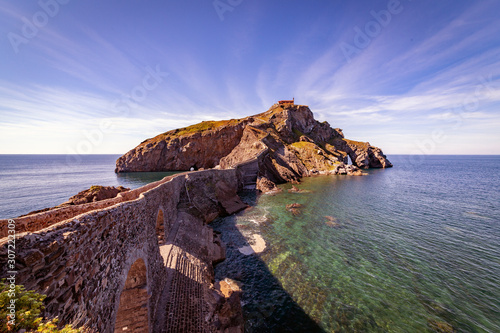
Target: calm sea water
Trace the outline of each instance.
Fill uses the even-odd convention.
[[[368,176],[324,176],[305,179],[298,187],[312,192],[298,194],[285,192],[273,196],[248,194],[245,198],[253,206],[238,215],[217,220],[214,225],[228,246],[227,260],[216,267],[216,279],[228,277],[242,283],[246,332],[453,332],[500,332],[500,156],[431,156],[423,157],[389,156],[395,167],[387,170],[370,170]],[[258,234],[266,241],[267,249],[259,255],[245,255],[238,250],[254,240]],[[296,217],[284,207],[291,203],[302,203],[301,214]],[[339,226],[328,225],[327,221],[335,221]],[[292,185],[282,185],[285,190]]]
[[[444,332],[451,327],[458,332],[500,332],[500,156],[429,156],[425,157],[389,156],[395,167],[387,170],[368,170],[369,176],[329,176],[306,178],[298,187],[312,192],[299,194],[286,192],[273,196],[247,193],[243,198],[253,206],[238,215],[217,220],[213,224],[228,246],[227,260],[216,267],[216,278],[229,277],[242,283],[246,332],[434,332],[438,326]],[[64,202],[72,195],[93,185],[121,185],[134,188],[162,178],[172,173],[140,173],[114,174],[114,165],[118,155],[67,156],[63,155],[0,155],[0,218],[8,218]],[[238,249],[250,243],[259,234],[266,242],[267,249],[260,255],[244,255]],[[285,205],[298,202],[303,205],[298,216],[286,211]],[[338,226],[327,225],[327,221],[334,221]]]
[[[160,179],[173,173],[163,172],[114,174],[116,159],[121,155],[0,155],[0,218],[12,218],[36,210],[55,206],[65,202],[68,198],[93,185],[114,186],[122,186],[132,188],[136,188]]]

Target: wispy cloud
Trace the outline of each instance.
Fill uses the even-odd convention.
[[[98,151],[106,152],[130,149],[146,137],[203,120],[241,117],[263,111],[278,99],[296,97],[299,103],[309,104],[317,118],[348,129],[356,139],[373,139],[393,151],[402,152],[434,129],[447,126],[450,138],[457,123],[494,135],[492,124],[499,124],[500,80],[500,24],[491,16],[497,6],[493,0],[453,6],[453,15],[448,15],[444,9],[433,11],[435,4],[411,2],[370,44],[348,62],[339,47],[340,42],[352,40],[354,26],[366,19],[373,19],[369,14],[374,4],[290,4],[285,8],[273,3],[250,3],[238,7],[233,20],[219,22],[215,16],[211,27],[201,12],[184,10],[182,3],[170,8],[167,19],[160,4],[141,5],[144,17],[137,14],[132,5],[118,3],[127,19],[116,20],[116,16],[97,13],[111,22],[104,23],[91,16],[74,12],[86,5],[67,6],[27,44],[19,56],[8,52],[4,68],[0,68],[0,139],[4,148],[6,142],[20,142],[19,151],[25,151],[36,142],[36,149],[66,141],[74,145],[83,137],[82,131],[96,129],[103,120],[113,122],[114,128]],[[125,113],[117,109],[115,101],[129,94],[144,78],[146,66],[157,66],[169,75],[146,99]],[[0,0],[0,31],[18,30],[27,7]],[[123,23],[134,25],[141,33],[134,37]],[[289,18],[278,15],[282,9],[294,14]],[[187,12],[194,17],[175,16],[177,6],[183,15]],[[313,20],[299,20],[305,10]],[[62,22],[71,22],[66,30]],[[147,6],[157,6],[154,11]]]

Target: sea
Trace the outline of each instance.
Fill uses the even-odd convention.
[[[37,210],[56,206],[66,201],[72,196],[95,185],[112,186],[122,186],[133,189],[161,179],[176,172],[154,172],[114,173],[116,160],[122,155],[0,155],[0,219],[13,218]]]
[[[306,178],[296,186],[301,192],[289,192],[291,184],[279,185],[283,192],[273,195],[259,195],[251,191],[241,193],[241,198],[251,206],[240,214],[216,219],[211,225],[221,236],[227,247],[226,260],[215,267],[216,280],[233,279],[242,289],[241,301],[247,332],[500,332],[500,156],[429,156],[389,155],[394,168],[365,170],[366,176],[321,176]],[[138,173],[114,174],[116,155],[0,155],[0,218],[12,218],[31,211],[60,204],[76,193],[93,185],[109,185],[136,188],[172,173]],[[247,250],[260,241],[265,243],[265,249],[257,254]],[[301,205],[293,211],[285,208],[292,202]]]

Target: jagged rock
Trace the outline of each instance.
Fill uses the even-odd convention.
[[[294,204],[290,204],[286,205],[286,209],[289,210],[293,208],[301,208],[302,206],[301,204],[297,203],[292,203]]]
[[[261,141],[263,139],[269,135],[268,133],[257,128],[253,126],[246,126],[243,132],[242,137],[238,144],[228,155],[221,158],[219,165],[223,169],[230,168],[239,163],[243,161],[249,160],[256,157],[261,153],[267,150],[268,147]]]
[[[334,140],[333,144],[338,150],[344,151],[348,154],[352,161],[357,167],[365,169],[368,168],[385,168],[392,167],[392,165],[383,153],[381,149],[377,147],[372,146],[367,142],[361,142],[343,138],[340,140],[338,139]]]
[[[265,177],[258,177],[256,185],[256,189],[264,193],[277,193],[281,191],[281,189],[276,186],[276,184]]]
[[[224,121],[211,121],[168,132],[147,140],[118,159],[115,172],[182,170],[217,167],[224,169],[254,160],[254,166],[249,166],[248,178],[257,179],[256,189],[266,193],[278,191],[276,184],[287,182],[298,182],[302,177],[317,174],[354,174],[357,170],[352,168],[387,167],[392,166],[380,149],[367,143],[345,139],[341,129],[334,129],[326,122],[321,123],[315,120],[310,109],[303,105],[275,105],[266,112],[249,117]],[[348,155],[355,166],[347,166]]]
[[[201,219],[206,223],[210,223],[219,215],[223,216],[232,214],[249,207],[243,203],[237,194],[235,188],[223,180],[213,181],[208,180],[195,174],[187,174],[185,184],[180,193],[181,199],[178,205],[178,208],[187,212],[192,215]]]
[[[248,207],[249,206],[242,202],[240,198],[237,194],[234,188],[223,182],[219,182],[215,184],[216,188],[216,194],[217,198],[223,207],[227,215],[230,215],[240,211]]]
[[[294,204],[290,204],[286,205],[286,210],[290,212],[295,216],[299,216],[301,213],[302,212],[298,209],[303,207],[302,206],[302,205],[298,203],[292,203]]]
[[[241,287],[240,283],[229,278],[225,278],[224,280],[219,281],[215,283],[214,287],[219,290],[223,294],[225,298],[229,298],[234,292],[241,292]]]
[[[314,141],[310,138],[304,135],[302,135],[301,137],[300,135],[299,141],[302,142],[307,142],[314,143]]]
[[[239,283],[226,277],[224,280],[215,283],[214,287],[215,287],[219,295],[224,297],[217,298],[218,302],[218,305],[214,314],[217,318],[218,332],[228,332],[243,333],[244,319],[242,315],[241,300],[241,288]]]

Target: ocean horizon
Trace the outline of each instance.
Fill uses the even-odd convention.
[[[124,173],[116,174],[114,171],[116,159],[122,155],[115,154],[103,154],[81,155],[55,154],[1,154],[0,159],[0,219],[13,218],[37,210],[56,206],[66,201],[72,196],[95,185],[112,186],[123,186],[133,189],[161,179],[177,172],[158,172]]]
[[[116,159],[123,155],[117,154],[0,154],[0,218],[4,219],[17,217],[36,210],[57,206],[79,192],[89,188],[93,185],[112,186],[123,186],[133,189],[161,179],[177,172],[142,172],[114,173]],[[494,157],[499,155],[425,155],[396,154],[391,156],[402,159],[403,163],[420,164],[426,159],[439,156],[458,157],[462,156],[469,157],[479,156]],[[394,166],[396,168],[406,168],[407,164]]]

